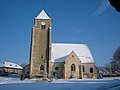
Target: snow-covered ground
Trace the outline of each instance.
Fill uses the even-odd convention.
[[[0,77],[0,90],[120,90],[120,78],[115,78],[99,79],[84,79],[80,80],[76,79],[66,80],[61,79],[57,80],[53,80],[53,82],[45,82],[33,79],[34,80],[25,79],[27,80],[21,81],[20,81],[19,77]]]

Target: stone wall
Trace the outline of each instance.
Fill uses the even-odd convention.
[[[56,78],[64,78],[64,63],[62,62],[50,62],[49,67],[49,77]]]
[[[79,59],[76,54],[72,51],[68,57],[66,58],[64,66],[65,67],[65,71],[64,76],[65,74],[65,79],[76,78],[80,78],[80,74],[79,71],[80,73],[79,69],[80,63],[81,63]],[[73,71],[71,71],[71,65],[74,64],[75,66],[75,70]]]
[[[85,70],[83,73],[83,78],[97,78],[97,69],[94,63],[83,63],[82,66],[84,66],[84,70]],[[90,68],[93,68],[93,72],[90,72]]]
[[[32,34],[32,40],[31,49],[30,64],[30,78],[37,77],[43,77],[44,73],[44,70],[40,70],[40,68],[43,64],[43,67],[45,67],[45,63],[47,63],[46,69],[48,70],[49,65],[48,67],[49,59],[51,57],[48,57],[52,54],[50,53],[51,51],[50,52],[51,48],[50,50],[51,46],[50,48],[51,42],[51,31],[49,31],[49,27],[51,27],[51,19],[36,19],[35,22],[35,26],[33,27]],[[41,29],[41,22],[45,22],[46,24],[45,29]]]
[[[88,79],[86,78],[97,78],[97,74],[98,76],[97,72],[98,72],[96,67],[95,64],[96,63],[81,63],[81,62],[80,60],[74,52],[75,51],[72,51],[65,60],[64,62],[50,62],[49,65],[49,77],[53,77],[51,78],[55,77],[54,74],[55,73],[57,74],[57,78],[62,78],[66,79],[75,78],[81,79],[84,78]],[[71,65],[74,64],[75,66],[75,71],[71,71]],[[94,71],[90,72],[90,68],[94,69],[92,70]],[[59,67],[59,70],[54,69],[57,67]],[[84,66],[84,71],[83,69]]]

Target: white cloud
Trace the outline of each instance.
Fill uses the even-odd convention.
[[[107,8],[110,4],[109,4],[108,0],[102,0],[101,4],[100,5],[95,11],[92,15],[92,17],[102,14]]]

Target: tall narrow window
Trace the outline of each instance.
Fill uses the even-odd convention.
[[[90,73],[93,73],[93,68],[91,66],[90,71]]]
[[[85,67],[82,65],[83,72],[85,72]]]
[[[44,66],[42,64],[40,67],[40,71],[43,70],[44,70]]]
[[[75,64],[72,64],[71,67],[71,71],[75,71]]]

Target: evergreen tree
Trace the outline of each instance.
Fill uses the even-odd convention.
[[[113,55],[113,57],[111,63],[110,62],[111,66],[112,72],[116,74],[120,74],[120,46],[115,52]]]

